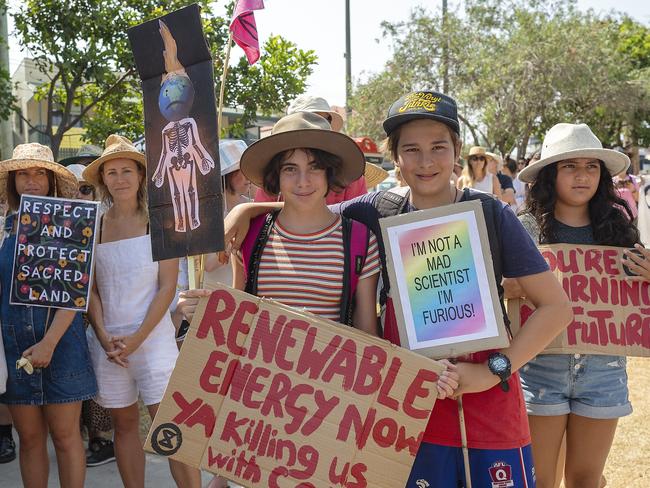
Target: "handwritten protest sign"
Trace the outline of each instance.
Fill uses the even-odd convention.
[[[556,244],[540,247],[541,253],[562,285],[573,305],[574,318],[567,328],[543,351],[548,354],[575,353],[650,357],[650,282],[643,280],[629,281],[620,260],[624,249],[615,247]],[[514,335],[522,327],[535,308],[533,304],[524,299],[508,300],[508,313]]]
[[[87,311],[89,290],[91,285],[92,261],[96,230],[98,207],[98,202],[23,195],[20,203],[10,302],[11,304],[44,306],[83,311]]]
[[[496,286],[485,222],[480,201],[469,201],[448,206],[405,214],[380,220],[386,250],[392,296],[396,311],[401,344],[411,350],[430,357],[452,357],[472,352],[507,346],[508,340]]]
[[[221,475],[247,487],[319,487],[334,486],[386,488],[405,485],[436,397],[436,377],[443,369],[438,363],[356,330],[280,304],[221,286],[209,296],[201,301],[146,442],[145,449]]]

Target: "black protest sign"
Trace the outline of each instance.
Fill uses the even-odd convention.
[[[212,59],[202,30],[199,7],[195,4],[130,29],[128,33],[142,85],[144,101],[148,196],[153,258],[157,260],[215,252],[224,249],[223,230],[222,197],[218,145],[218,129]]]
[[[16,243],[10,299],[11,304],[53,307],[82,311],[87,311],[92,271],[92,263],[99,204],[95,202],[22,195],[18,216]]]

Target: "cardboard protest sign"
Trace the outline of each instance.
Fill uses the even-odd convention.
[[[347,486],[382,488],[405,486],[435,400],[437,375],[443,370],[440,364],[357,330],[222,285],[200,303],[145,444],[145,449],[221,475],[247,487],[305,487]]]
[[[565,331],[555,338],[543,352],[547,354],[574,353],[616,355],[649,357],[650,353],[650,282],[643,280],[630,281],[626,279],[627,273],[621,262],[623,248],[605,246],[554,244],[538,248],[562,285],[573,305],[574,318]],[[508,303],[508,313],[513,334],[517,333],[535,309],[534,305],[525,299],[510,299]]]
[[[433,358],[452,357],[472,352],[507,346],[509,342],[497,291],[484,216],[480,202],[469,201],[438,208],[404,214],[379,220],[384,240],[393,300],[402,346],[419,353]]]
[[[212,59],[202,30],[199,7],[195,4],[130,29],[128,33],[142,85],[144,99],[148,194],[153,260],[159,260],[215,252],[223,249],[223,229],[222,196],[218,147],[218,127],[215,101]]]
[[[18,215],[18,221],[12,284],[10,295],[10,304],[52,307],[83,311],[87,311],[93,265],[92,261],[98,217],[98,202],[57,198],[22,195]]]

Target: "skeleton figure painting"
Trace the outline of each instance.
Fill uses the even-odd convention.
[[[166,73],[162,78],[159,99],[160,112],[170,122],[162,129],[162,151],[159,162],[152,179],[158,188],[162,187],[166,177],[171,193],[175,218],[175,231],[184,233],[188,228],[195,229],[200,226],[198,193],[196,184],[197,170],[204,175],[215,167],[215,163],[200,141],[195,120],[188,116],[194,100],[194,88],[191,80],[178,60],[176,43],[165,23],[159,19],[160,31],[165,47],[164,56]]]
[[[128,33],[138,73],[142,81],[145,125],[145,151],[147,162],[147,192],[153,259],[157,261],[171,258],[212,253],[223,249],[223,230],[222,193],[219,166],[219,130],[215,96],[214,63],[203,32],[200,6],[193,4],[129,29]]]

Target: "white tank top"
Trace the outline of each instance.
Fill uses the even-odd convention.
[[[493,179],[492,175],[488,173],[482,180],[475,180],[473,184],[473,189],[488,193],[493,193]]]

